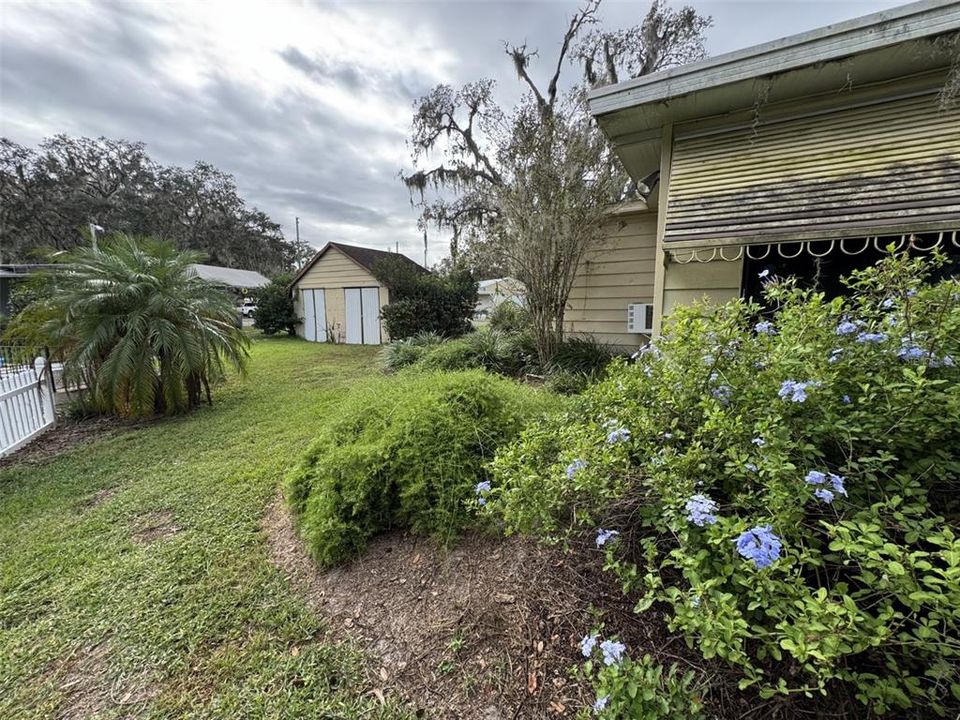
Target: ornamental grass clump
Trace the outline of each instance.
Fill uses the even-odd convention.
[[[517,438],[523,425],[539,414],[556,407],[557,399],[549,393],[480,371],[404,374],[370,383],[354,392],[318,432],[317,437],[287,481],[287,496],[312,556],[322,565],[333,565],[359,553],[373,536],[391,528],[401,527],[448,542],[473,521],[475,506],[483,504],[490,486],[486,466],[499,446]]]
[[[691,307],[672,314],[661,337],[628,362],[621,362],[565,412],[527,429],[518,442],[499,451],[485,509],[502,517],[508,529],[559,539],[574,531],[615,540],[597,544],[642,612],[656,602],[666,603],[671,628],[681,633],[708,658],[726,659],[742,676],[740,688],[755,687],[763,697],[829,694],[848,712],[864,712],[844,703],[862,703],[875,713],[895,711],[918,717],[956,713],[960,702],[960,372],[960,283],[955,279],[928,281],[945,260],[893,257],[848,279],[849,297],[831,300],[786,281],[767,281],[764,308],[739,300],[717,308]]]

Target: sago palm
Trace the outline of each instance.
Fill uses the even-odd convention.
[[[198,277],[190,265],[202,259],[197,253],[178,251],[171,242],[139,239],[119,235],[101,242],[100,248],[77,248],[62,258],[55,276],[56,291],[46,302],[50,311],[44,333],[65,364],[65,373],[85,380],[93,403],[102,412],[136,416],[182,412],[199,404],[204,397],[211,402],[210,383],[222,375],[227,365],[243,372],[249,341],[236,326],[236,313],[228,293]]]

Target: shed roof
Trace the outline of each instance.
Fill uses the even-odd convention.
[[[413,268],[421,272],[428,272],[426,269],[405,255],[386,251],[334,242],[328,242],[298,271],[291,282],[291,286],[295,285],[323,256],[329,249],[334,248],[340,251],[367,271],[372,272],[374,266],[377,261],[382,259],[399,257]]]
[[[249,288],[262,287],[269,284],[269,279],[260,273],[256,271],[201,264],[193,264],[192,267],[200,278],[221,285],[238,288]]]

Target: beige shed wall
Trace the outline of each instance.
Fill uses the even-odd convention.
[[[603,342],[622,347],[636,347],[647,342],[647,335],[627,333],[627,305],[633,303],[653,303],[654,270],[657,230],[657,217],[655,212],[649,211],[610,219],[605,225],[605,238],[586,253],[578,270],[565,315],[565,331],[575,335],[591,335]]]
[[[379,296],[381,308],[389,303],[388,289],[382,285],[365,269],[352,260],[335,247],[330,247],[321,258],[294,286],[294,300],[296,313],[302,318],[303,314],[301,289],[325,289],[326,326],[338,333],[337,342],[344,342],[346,333],[344,288],[375,287],[380,288]],[[380,328],[382,341],[386,343],[389,339],[381,319]],[[297,334],[303,337],[303,323],[297,325]]]

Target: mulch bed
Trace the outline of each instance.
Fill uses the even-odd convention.
[[[322,572],[309,559],[282,500],[275,501],[264,520],[272,558],[315,609],[331,623],[334,632],[357,639],[377,659],[369,673],[376,695],[398,694],[428,717],[479,720],[572,717],[595,700],[591,687],[570,670],[583,664],[579,640],[602,620],[607,634],[618,634],[635,657],[648,652],[664,664],[676,663],[710,675],[709,717],[742,717],[760,709],[756,700],[736,691],[736,676],[721,666],[709,666],[676,635],[668,631],[662,613],[655,608],[638,616],[610,574],[602,571],[602,555],[586,545],[568,553],[521,538],[502,539],[471,533],[448,552],[428,540],[396,531],[374,540],[360,559],[343,567]],[[782,717],[770,703],[754,717]]]

